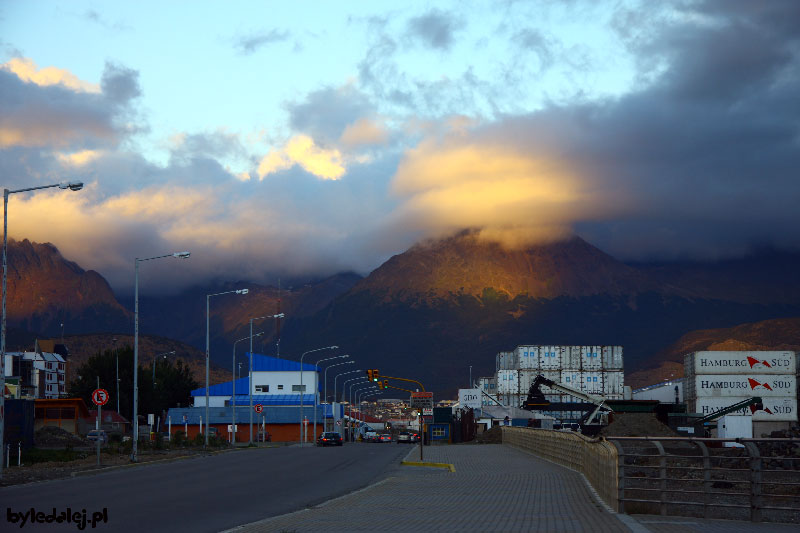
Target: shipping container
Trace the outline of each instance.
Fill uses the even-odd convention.
[[[497,373],[497,390],[498,394],[519,394],[518,370],[499,370]]]
[[[598,346],[583,346],[581,349],[581,369],[585,371],[600,370],[603,366],[603,358],[602,347]]]
[[[686,380],[686,384],[693,383],[693,390],[687,390],[689,399],[709,397],[748,397],[752,396],[797,398],[796,375],[732,375],[716,374],[714,375],[697,375],[692,379]]]
[[[684,360],[685,376],[713,374],[796,374],[797,364],[797,353],[789,351],[700,351],[686,354]]]
[[[499,352],[496,357],[496,370],[512,370],[518,368],[516,357],[514,352]]]
[[[541,346],[539,349],[539,357],[540,369],[543,371],[559,371],[562,367],[561,362],[561,358],[563,347],[557,346]]]
[[[623,359],[623,351],[622,346],[604,346],[602,349],[603,368],[608,371],[613,370],[624,370]]]
[[[741,415],[752,416],[754,421],[770,421],[781,422],[785,421],[794,422],[798,421],[796,398],[762,397],[763,410],[759,410],[752,414],[750,408],[744,408],[735,412]],[[692,412],[708,415],[750,398],[746,396],[739,397],[713,398],[712,397],[698,398],[694,403],[690,402],[689,409]]]
[[[562,359],[562,369],[575,369],[580,370],[581,366],[581,346],[566,346],[564,352]]]
[[[520,346],[515,349],[516,360],[518,361],[520,369],[530,369],[539,370],[539,347],[535,346]]]

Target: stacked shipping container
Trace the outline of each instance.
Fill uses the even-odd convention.
[[[624,394],[623,352],[621,346],[571,346],[549,345],[526,345],[517,347],[513,352],[499,352],[496,358],[496,378],[498,398],[507,405],[519,406],[523,403],[534,380],[540,374],[551,380],[585,392],[601,395],[610,399],[622,399]],[[550,402],[580,402],[576,397],[559,393],[544,386],[540,388]],[[568,412],[548,413],[560,419],[579,419],[581,412]]]
[[[752,414],[754,422],[794,422],[798,421],[797,408],[797,390],[798,354],[790,351],[700,351],[685,355],[685,392],[689,411],[704,414],[710,414],[729,406],[755,396],[762,397],[764,409]],[[750,415],[749,409],[744,409],[741,414]]]

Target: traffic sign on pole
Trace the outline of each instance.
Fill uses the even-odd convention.
[[[254,411],[259,414],[262,413],[263,409],[263,408],[262,404],[256,404],[254,407]]]
[[[92,394],[92,400],[95,405],[101,406],[106,404],[109,400],[109,396],[108,392],[104,389],[95,389]]]

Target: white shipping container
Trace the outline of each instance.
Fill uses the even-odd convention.
[[[596,372],[588,372],[584,371],[580,375],[582,385],[581,390],[591,394],[602,394],[604,390],[604,373],[598,371]]]
[[[752,416],[753,421],[772,421],[779,422],[788,421],[793,422],[798,421],[797,406],[797,398],[764,397],[762,400],[764,410],[759,410],[754,413],[748,408],[744,408],[735,412],[737,414],[747,416]],[[694,407],[690,406],[697,413],[705,415],[712,414],[737,403],[751,398],[744,396],[742,397],[710,398],[698,398]]]
[[[561,376],[561,372],[557,370],[546,370],[539,373],[549,380],[560,383]],[[541,385],[540,390],[545,394],[555,394],[560,392],[556,391],[545,385]]]
[[[581,369],[585,371],[596,370],[600,370],[603,366],[602,347],[598,346],[583,346],[581,349]]]
[[[567,370],[561,370],[561,376],[560,381],[563,385],[581,390],[581,374],[580,370],[574,369],[569,369]]]
[[[604,375],[604,387],[601,394],[607,398],[612,399],[622,399],[624,395],[624,373],[621,371],[606,371]]]
[[[553,370],[559,371],[562,367],[561,358],[563,347],[559,346],[541,346],[539,349],[539,361],[540,367],[538,367],[544,371]]]
[[[498,394],[519,394],[518,370],[499,370],[497,373],[497,390]]]
[[[687,354],[685,358],[685,375],[720,374],[796,374],[797,364],[797,355],[790,351],[700,351]]]
[[[538,370],[540,366],[539,357],[539,346],[520,346],[515,350],[517,361],[519,361],[519,369],[531,369]]]
[[[531,385],[539,374],[539,370],[525,369],[521,369],[518,371],[519,381],[519,388],[520,394],[524,394],[527,395],[529,391]]]
[[[694,379],[694,388],[693,395],[690,399],[709,397],[738,397],[745,396],[776,397],[797,398],[796,375],[766,375],[752,374],[750,375],[697,375]]]
[[[718,438],[753,438],[753,421],[752,417],[732,414],[728,414],[720,418],[718,423],[717,434]],[[722,445],[728,447],[744,447],[743,444],[727,442]]]
[[[624,370],[623,359],[623,350],[622,346],[604,346],[602,349],[603,368],[608,371],[613,370]]]
[[[581,346],[566,346],[564,350],[564,354],[562,358],[562,369],[573,369],[580,370],[581,366]]]

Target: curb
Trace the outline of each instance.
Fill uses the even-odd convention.
[[[452,473],[456,472],[453,464],[444,463],[422,462],[402,461],[401,465],[410,466],[431,467],[447,469]]]
[[[77,471],[70,474],[71,478],[97,474],[127,468],[152,464],[165,463],[174,462],[191,458],[196,458],[223,453],[236,451],[236,449],[228,449],[224,450],[213,451],[204,453],[180,456],[149,461],[116,465],[89,470]]]

